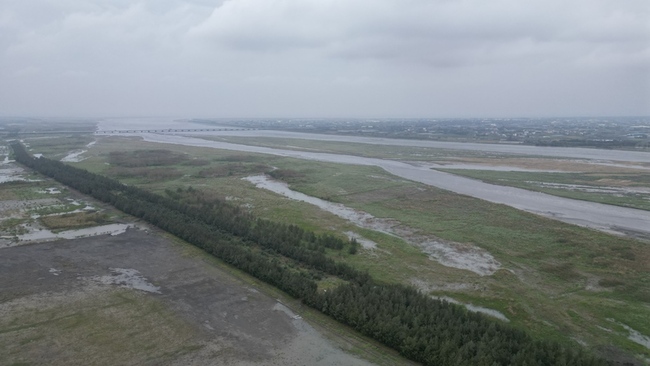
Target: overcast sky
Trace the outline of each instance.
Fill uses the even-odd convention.
[[[650,0],[185,0],[0,0],[0,116],[166,116],[199,117],[501,117],[650,115]]]

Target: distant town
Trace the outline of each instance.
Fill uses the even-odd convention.
[[[306,132],[412,139],[424,139],[448,141],[499,143],[515,143],[542,146],[564,146],[629,149],[650,149],[650,117],[613,117],[609,118],[562,118],[460,119],[257,119],[225,120],[192,120],[209,124],[225,124],[248,128],[269,129]]]

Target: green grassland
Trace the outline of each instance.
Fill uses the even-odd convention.
[[[124,182],[162,192],[166,189],[191,186],[212,196],[230,200],[252,211],[257,216],[295,224],[320,232],[354,231],[378,243],[377,250],[362,250],[357,256],[338,251],[336,256],[386,282],[425,283],[431,293],[498,310],[510,319],[512,324],[540,337],[566,342],[580,341],[595,349],[613,345],[631,353],[650,357],[649,349],[627,339],[626,331],[608,318],[630,326],[644,334],[650,334],[650,256],[649,243],[614,236],[525,213],[506,206],[494,204],[397,178],[378,168],[313,162],[281,157],[210,149],[148,143],[132,138],[101,138],[86,155],[88,159],[74,165],[99,173],[114,175],[117,169],[141,169],[138,174],[119,177]],[[393,236],[360,228],[304,202],[292,201],[270,192],[256,188],[241,178],[270,171],[274,168],[296,172],[286,179],[292,189],[365,211],[377,217],[393,218],[425,234],[451,241],[474,244],[489,251],[504,267],[491,276],[480,276],[472,272],[443,266],[430,259],[418,249]],[[167,155],[177,158],[148,168],[110,164],[112,151],[130,152],[133,159],[147,151],[164,149]],[[162,168],[176,173],[171,175],[145,173]]]
[[[91,365],[114,364],[159,364],[168,362],[183,354],[202,347],[201,340],[195,336],[196,330],[164,306],[160,300],[132,291],[118,289],[70,293],[63,296],[49,298],[46,304],[36,299],[32,302],[22,299],[22,305],[11,310],[11,316],[0,317],[0,358],[3,364],[12,365],[45,364],[56,365],[84,364]],[[15,305],[10,302],[2,305],[5,307]]]
[[[25,142],[29,144],[31,153],[42,154],[50,158],[59,160],[69,154],[71,151],[84,149],[90,142],[94,141],[93,135],[85,134],[71,134],[69,135],[55,135],[33,136],[25,138]]]

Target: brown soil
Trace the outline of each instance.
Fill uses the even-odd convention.
[[[369,365],[369,363],[347,353],[319,333],[300,317],[271,297],[218,268],[211,259],[189,245],[176,243],[157,234],[131,229],[123,234],[11,247],[0,250],[0,345],[0,358],[9,364],[18,363],[63,365],[74,364],[139,364],[160,365],[171,364],[222,365]],[[102,283],[96,279],[114,275],[115,268],[135,270],[160,293],[142,291],[119,282],[110,284]]]

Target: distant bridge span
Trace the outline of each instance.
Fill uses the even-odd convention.
[[[204,129],[144,129],[122,130],[108,130],[96,131],[94,134],[96,135],[111,134],[119,134],[142,133],[168,133],[207,132],[232,131],[240,131],[257,130],[252,128],[208,128]]]

